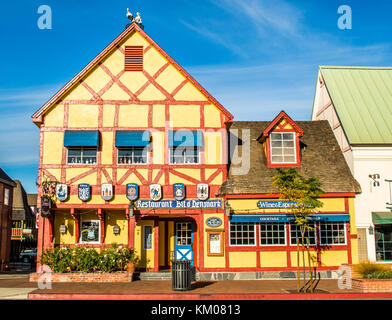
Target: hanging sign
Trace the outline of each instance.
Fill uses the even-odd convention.
[[[79,184],[78,187],[78,195],[79,199],[83,201],[87,201],[90,197],[90,188],[89,184]]]
[[[106,183],[101,185],[101,197],[106,201],[108,201],[112,199],[113,197],[113,185],[111,184]]]
[[[56,187],[56,196],[59,201],[65,201],[67,199],[68,195],[68,186],[65,184],[57,184]]]
[[[133,183],[130,183],[126,185],[126,197],[130,200],[136,200],[138,197],[138,185]]]
[[[210,227],[218,227],[222,225],[222,220],[220,218],[216,217],[211,217],[206,220],[206,225]]]
[[[173,185],[173,194],[175,199],[177,200],[181,200],[185,199],[185,185],[182,183],[177,183]]]
[[[208,199],[209,193],[209,185],[204,183],[201,183],[197,185],[197,196],[199,200],[203,200],[203,201]]]
[[[150,187],[150,198],[155,201],[159,201],[162,197],[162,190],[161,185],[157,184],[151,184]]]

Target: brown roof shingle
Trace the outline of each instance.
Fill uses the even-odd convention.
[[[304,135],[300,139],[301,150],[300,154],[301,160],[301,167],[297,169],[300,174],[306,177],[318,177],[322,183],[321,189],[327,193],[360,193],[361,189],[359,183],[354,179],[337,142],[329,123],[325,120],[319,121],[296,121],[296,124],[304,131]],[[250,165],[249,171],[244,174],[237,174],[236,171],[240,167],[233,164],[229,164],[228,178],[222,185],[220,189],[220,194],[261,194],[276,193],[272,186],[272,180],[271,175],[276,174],[276,168],[267,168],[267,160],[262,145],[257,139],[270,122],[266,121],[235,121],[227,126],[231,136],[238,136],[239,144],[236,137],[235,144],[231,149],[238,149],[240,156],[244,150],[246,156],[246,148],[242,151],[247,139],[244,129],[249,129],[250,137],[250,149],[248,154]],[[238,129],[238,134],[234,129]]]

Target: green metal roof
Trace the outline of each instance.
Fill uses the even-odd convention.
[[[343,67],[321,66],[319,69],[322,75],[336,111],[350,144],[392,144],[392,68],[360,67]]]

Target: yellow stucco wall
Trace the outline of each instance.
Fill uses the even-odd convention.
[[[249,268],[256,267],[256,265],[257,257],[256,252],[249,251],[251,252],[229,252],[229,267],[232,268]]]
[[[154,237],[155,239],[154,230],[154,221],[140,220],[137,224],[135,230],[135,252],[137,256],[140,260],[139,267],[144,268],[154,268],[154,256],[155,244]],[[152,249],[144,249],[144,226],[152,226]]]
[[[105,215],[105,243],[107,244],[128,245],[128,222],[125,216],[125,212],[119,211],[108,211]],[[116,235],[113,232],[113,228],[117,224],[120,228],[120,234]]]
[[[54,223],[54,238],[55,244],[74,244],[75,242],[75,221],[69,214],[57,212],[55,216]],[[67,229],[65,234],[62,234],[58,231],[60,227],[60,225],[65,225]]]
[[[260,266],[263,267],[287,267],[287,255],[285,251],[262,251],[260,254]]]

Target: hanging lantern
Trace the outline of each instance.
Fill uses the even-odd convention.
[[[113,226],[113,234],[115,235],[119,235],[120,233],[120,228],[117,224]]]

